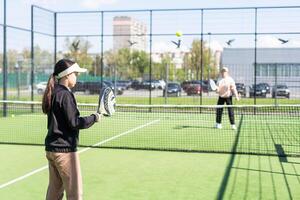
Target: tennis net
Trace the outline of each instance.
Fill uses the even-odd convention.
[[[234,153],[268,155],[291,156],[300,155],[300,105],[263,105],[255,106],[251,105],[235,106],[200,106],[178,105],[117,105],[115,116],[109,117],[103,117],[101,122],[88,129],[81,130],[80,135],[80,146],[85,147],[93,147],[135,149],[201,152]],[[1,113],[0,124],[0,143],[5,144],[16,144],[43,145],[45,136],[47,132],[47,116],[42,114],[41,107],[41,103],[37,102],[5,101],[0,101],[0,108]],[[77,104],[82,116],[91,114],[97,109],[97,104]],[[216,111],[217,108],[223,108],[222,129],[215,129]],[[230,125],[227,108],[232,107],[235,114],[235,122],[237,129],[233,130]],[[3,116],[5,107],[6,117]]]

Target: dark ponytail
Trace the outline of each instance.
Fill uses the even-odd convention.
[[[51,109],[51,99],[54,87],[55,81],[55,77],[53,74],[49,77],[46,89],[43,96],[42,103],[42,110],[44,114],[47,114]]]

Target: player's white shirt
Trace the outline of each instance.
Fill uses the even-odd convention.
[[[220,97],[226,98],[232,96],[233,94],[233,90],[235,90],[236,89],[235,82],[230,76],[228,76],[224,78],[220,78],[217,82],[217,84],[219,88],[219,92],[218,92]]]

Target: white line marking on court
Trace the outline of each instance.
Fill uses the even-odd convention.
[[[89,150],[93,148],[92,147],[94,147],[101,145],[108,142],[125,135],[131,133],[135,131],[143,128],[156,123],[160,121],[159,119],[158,119],[139,126],[135,128],[129,130],[119,134],[119,135],[114,136],[103,141],[99,142],[95,144],[90,147],[85,148],[77,152],[79,153],[79,154]],[[22,180],[26,178],[44,170],[48,168],[48,165],[46,165],[44,166],[26,174],[10,181],[0,185],[0,189],[2,189],[6,187]]]
[[[48,165],[44,166],[40,168],[26,174],[10,181],[1,185],[0,184],[0,189],[1,189],[5,187],[15,183],[24,179],[32,175],[44,170],[48,168]]]
[[[79,151],[78,152],[78,153],[82,153],[86,151],[92,149],[90,148],[94,147],[99,146],[105,143],[120,137],[127,134],[135,131],[139,129],[141,129],[147,126],[151,125],[160,121],[161,120],[154,120],[154,121],[147,123],[143,125],[139,126],[135,128],[122,133],[118,135],[112,137],[100,142],[93,145],[92,146],[92,147],[88,147]]]

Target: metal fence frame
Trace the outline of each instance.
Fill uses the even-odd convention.
[[[203,80],[203,40],[204,36],[219,35],[249,35],[254,37],[254,86],[257,82],[257,35],[276,34],[300,34],[300,32],[271,32],[273,33],[258,32],[257,27],[258,22],[258,18],[257,14],[258,10],[267,9],[285,9],[300,8],[300,6],[288,6],[266,7],[244,7],[210,8],[201,8],[179,9],[155,9],[133,10],[117,10],[95,11],[63,11],[57,12],[50,10],[34,5],[31,6],[31,30],[12,26],[7,24],[6,19],[7,12],[6,7],[6,0],[3,0],[4,6],[3,24],[0,24],[0,26],[3,26],[3,100],[7,100],[7,46],[6,42],[7,38],[6,28],[8,27],[21,30],[26,31],[31,33],[31,100],[34,101],[34,72],[35,68],[34,57],[34,33],[45,34],[34,31],[34,9],[37,8],[48,12],[53,14],[54,24],[54,31],[53,35],[47,35],[54,38],[54,61],[53,65],[57,60],[57,37],[76,36],[81,36],[83,35],[57,35],[57,15],[71,14],[98,13],[101,18],[101,31],[98,36],[101,38],[101,42],[100,46],[101,50],[101,84],[103,80],[103,72],[104,62],[103,64],[104,38],[106,36],[112,36],[110,35],[104,35],[104,18],[106,13],[127,12],[142,12],[149,13],[149,23],[150,29],[147,35],[149,38],[149,46],[150,50],[149,54],[150,60],[150,72],[149,70],[150,82],[152,79],[152,42],[153,36],[167,36],[172,34],[153,33],[152,26],[153,28],[153,18],[152,20],[153,13],[161,12],[178,11],[199,11],[201,14],[199,18],[201,21],[199,24],[201,31],[200,33],[188,33],[184,35],[190,36],[194,35],[196,36],[200,36],[201,46],[201,55],[200,66],[197,66],[197,80]],[[203,15],[206,11],[210,11],[213,10],[252,10],[254,13],[254,32],[248,33],[204,33],[203,25],[204,19]],[[152,105],[152,95],[150,89],[149,94],[149,104]],[[3,111],[3,115],[6,116],[6,106],[4,103]],[[200,96],[200,100],[199,104],[202,105],[202,90]],[[254,104],[256,104],[256,93],[254,93]],[[86,34],[88,35],[83,36],[95,36]]]

